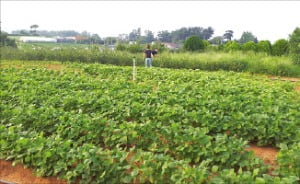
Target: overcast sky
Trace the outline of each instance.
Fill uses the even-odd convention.
[[[205,28],[209,26],[213,27],[215,31],[214,36],[223,35],[225,31],[230,29],[234,31],[234,38],[239,39],[243,31],[250,31],[260,40],[267,39],[273,41],[282,38],[288,38],[288,36],[296,27],[300,27],[300,1],[9,1],[0,1],[1,5],[1,24],[2,30],[9,32],[13,30],[29,29],[30,25],[35,24],[39,25],[39,30],[75,30],[80,32],[85,30],[91,33],[97,33],[100,37],[113,36],[117,36],[122,33],[128,33],[137,28],[141,27],[143,31],[148,29],[156,33],[161,30],[168,30],[170,31],[184,27],[200,26]]]

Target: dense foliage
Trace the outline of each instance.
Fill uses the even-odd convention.
[[[198,69],[211,71],[222,70],[244,72],[259,73],[284,76],[300,76],[300,66],[294,65],[289,57],[279,57],[267,56],[262,53],[252,53],[254,52],[247,53],[233,52],[227,53],[219,52],[189,53],[176,53],[160,52],[160,50],[155,58],[153,65],[166,68],[179,68]],[[132,65],[132,59],[135,55],[137,59],[137,65],[144,66],[143,53],[143,49],[140,45],[135,49],[134,43],[131,52],[125,51],[114,51],[97,47],[81,45],[81,47],[75,47],[75,43],[69,46],[59,45],[51,45],[51,47],[46,46],[25,44],[20,49],[2,48],[1,53],[3,59],[14,60],[14,59],[25,60],[59,61],[64,62],[68,61],[72,62],[76,61],[83,62],[95,62],[104,64],[123,65]],[[234,42],[227,42],[228,49],[235,49],[235,47],[240,47],[238,43]],[[140,49],[140,53],[136,53],[136,49]],[[207,48],[210,49],[212,46]]]
[[[246,31],[247,32],[243,32],[240,39],[239,38],[239,43],[243,44],[248,42],[252,41],[256,43],[258,42],[257,38],[250,32]]]
[[[198,27],[183,27],[181,28],[170,32],[166,30],[160,31],[159,31],[157,36],[159,41],[166,42],[177,42],[182,43],[189,37],[195,35],[199,37],[200,39],[204,40],[208,40],[213,35],[214,31],[215,30],[211,27],[206,28]]]
[[[300,177],[300,143],[298,140],[294,145],[288,146],[284,145],[281,145],[281,150],[277,158],[280,165],[279,170],[279,171],[283,176],[287,176],[291,174],[291,173],[296,176],[299,177]]]
[[[249,41],[249,42],[244,43],[241,48],[243,51],[256,51],[257,50],[257,46],[253,41]]]
[[[296,28],[292,34],[290,36],[290,41],[289,39],[290,45],[290,51],[292,55],[294,63],[300,65],[300,28]]]
[[[289,53],[289,42],[287,40],[283,39],[281,39],[277,40],[273,45],[272,52],[273,55],[280,56],[285,55]]]
[[[7,47],[5,46],[12,47],[17,47],[15,40],[8,38],[8,34],[5,32],[0,31],[0,47]]]
[[[224,50],[228,52],[236,51],[240,50],[241,46],[235,41],[231,41],[227,42],[224,46]]]
[[[102,66],[97,64],[65,64],[63,71],[54,71],[24,64],[24,68],[1,67],[0,89],[0,124],[0,159],[9,159],[34,167],[39,175],[57,175],[72,182],[78,179],[83,183],[235,183],[297,183],[299,175],[299,164],[287,165],[289,157],[292,161],[300,160],[297,156],[299,138],[300,114],[300,99],[290,83],[278,82],[273,83],[249,75],[230,72],[205,72],[190,70],[151,69],[139,68],[136,82],[131,81],[131,67]],[[248,141],[256,142],[261,145],[285,145],[289,148],[280,152],[280,168],[274,176],[268,175],[267,167],[250,152],[244,150]]]
[[[272,54],[272,46],[270,42],[271,41],[265,40],[261,40],[263,41],[259,41],[257,44],[257,50],[258,52],[262,52],[268,54],[268,55]]]
[[[203,51],[205,49],[206,43],[197,36],[191,36],[187,38],[184,43],[184,46],[183,46],[185,50],[190,51]]]

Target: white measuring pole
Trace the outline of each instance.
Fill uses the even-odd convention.
[[[136,65],[136,59],[137,58],[133,57],[133,72],[132,73],[133,77],[133,81],[137,80],[136,79],[137,72]]]

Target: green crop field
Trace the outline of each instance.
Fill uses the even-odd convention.
[[[136,80],[132,81],[132,67],[77,63],[54,63],[38,61],[4,61],[0,67],[0,159],[12,160],[34,168],[37,174],[43,176],[57,176],[65,179],[72,183],[79,181],[83,183],[213,183],[250,183],[277,183],[299,183],[300,169],[300,96],[294,89],[297,84],[281,81],[272,81],[266,77],[241,73],[220,71],[206,72],[198,70],[151,68],[138,67]],[[276,169],[270,173],[269,166],[251,152],[245,150],[249,143],[272,146],[280,148]]]

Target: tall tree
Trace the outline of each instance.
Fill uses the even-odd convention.
[[[233,37],[233,33],[235,33],[231,30],[226,30],[223,36],[223,38],[227,41],[225,42],[231,41],[232,37]]]
[[[157,32],[159,33],[157,34],[158,40],[160,40],[162,42],[171,42],[172,40],[172,36],[170,32],[166,30],[164,31]]]
[[[140,39],[141,35],[141,28],[137,28],[139,29],[133,29],[132,32],[129,33],[129,41],[136,41]]]
[[[200,39],[207,40],[213,35],[214,31],[212,27],[205,28],[199,27],[191,27],[185,28],[187,27],[183,27],[181,28],[171,32],[172,40],[174,42],[181,42],[185,41],[188,37],[196,35],[194,36],[196,36],[200,38]]]
[[[256,37],[250,32],[246,31],[245,33],[244,31],[239,41],[240,44],[247,43],[245,42],[253,41],[255,43],[259,42],[258,41]]]
[[[150,43],[155,40],[154,37],[154,35],[152,31],[148,30],[146,30],[145,33],[145,41],[146,43]]]
[[[276,41],[273,45],[272,54],[277,56],[281,56],[287,54],[288,54],[289,50],[289,42],[287,40],[283,39],[280,39]]]
[[[297,27],[290,36],[290,41],[289,39],[290,46],[290,50],[293,60],[295,64],[299,64],[300,66],[300,28]]]
[[[203,38],[204,40],[208,40],[210,37],[211,39],[211,37],[214,33],[214,31],[212,27],[208,27],[207,29],[204,29],[202,35],[203,33]]]
[[[34,34],[36,34],[36,30],[39,26],[36,24],[34,24],[30,26],[31,31],[30,32]]]
[[[220,45],[223,43],[223,37],[221,36],[215,36],[217,37],[213,37],[210,41],[211,44]]]
[[[204,36],[203,35],[204,28],[200,27],[189,27],[188,29],[187,27],[186,34],[188,37],[189,37],[193,35],[195,35],[199,37],[201,39],[203,39]]]
[[[96,44],[94,43],[100,44],[102,40],[101,39],[99,35],[97,34],[93,34],[90,38],[90,42],[94,44]]]
[[[177,30],[171,32],[172,36],[172,42],[177,42],[182,41],[182,42],[189,36],[188,31],[188,29],[184,27],[182,28],[181,28]]]

